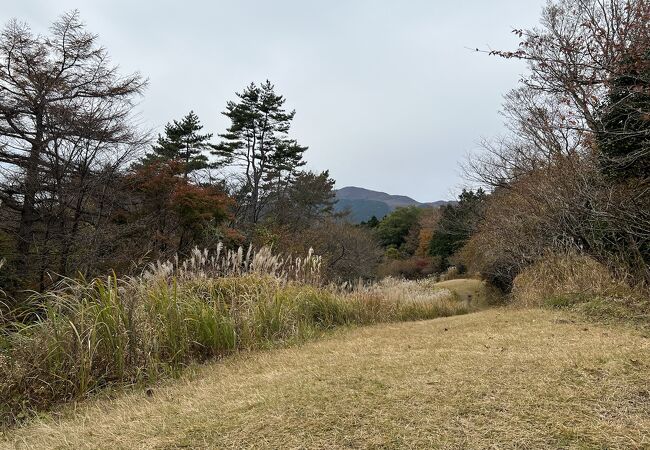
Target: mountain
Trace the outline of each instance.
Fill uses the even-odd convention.
[[[382,192],[352,186],[348,186],[335,191],[337,202],[334,209],[338,212],[350,211],[349,222],[358,223],[369,220],[373,215],[380,219],[399,207],[413,206],[424,207],[438,207],[450,203],[445,201],[439,201],[424,203],[419,202],[407,196],[399,195],[393,195]]]

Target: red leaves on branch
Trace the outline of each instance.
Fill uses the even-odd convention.
[[[140,215],[148,218],[148,222],[153,229],[153,241],[167,243],[164,248],[174,247],[171,242],[181,242],[176,246],[190,245],[188,238],[194,236],[209,225],[219,225],[230,217],[230,209],[234,201],[216,186],[194,184],[185,176],[184,165],[178,161],[170,161],[156,161],[137,168],[130,176],[132,187],[141,203]]]

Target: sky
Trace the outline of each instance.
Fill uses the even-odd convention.
[[[2,0],[0,20],[5,23],[13,17],[28,23],[35,32],[46,34],[52,22],[63,12],[78,9],[89,31],[99,35],[99,40],[124,74],[137,71],[149,79],[149,86],[137,109],[142,125],[158,134],[166,123],[195,110],[208,132],[223,133],[230,122],[221,114],[227,102],[251,82],[270,80],[287,100],[286,107],[297,110],[291,134],[310,149],[304,154],[310,170],[329,170],[338,188],[350,185],[410,196],[422,202],[453,198],[465,184],[459,165],[469,152],[478,151],[480,139],[497,136],[504,131],[499,111],[503,95],[516,84],[526,69],[521,61],[503,60],[470,49],[512,49],[519,43],[511,29],[536,26],[544,0],[309,0],[170,1],[166,0]]]

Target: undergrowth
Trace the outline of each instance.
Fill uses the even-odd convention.
[[[515,279],[512,294],[513,303],[518,306],[531,307],[547,307],[571,310],[591,319],[602,321],[630,322],[645,328],[650,328],[650,298],[647,287],[630,284],[628,280],[610,272],[606,267],[590,257],[574,253],[566,254],[551,254],[525,270]]]

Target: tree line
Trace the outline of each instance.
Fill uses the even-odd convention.
[[[510,289],[517,274],[551,254],[579,253],[593,258],[630,283],[647,285],[650,281],[650,3],[644,0],[561,0],[549,2],[543,11],[540,28],[513,31],[522,41],[514,51],[489,51],[492,56],[526,61],[529,69],[518,86],[505,96],[503,115],[508,131],[503,136],[483,141],[483,150],[472,155],[464,166],[467,179],[482,188],[462,192],[457,203],[427,214],[415,209],[398,211],[375,225],[387,255],[394,260],[388,271],[416,276],[440,271],[450,264],[480,275],[505,290]],[[414,245],[417,236],[425,241],[424,245]]]
[[[544,7],[540,28],[513,31],[522,41],[514,51],[490,51],[491,56],[525,60],[530,68],[518,86],[506,94],[502,112],[508,132],[483,142],[483,149],[468,159],[464,171],[474,187],[463,191],[456,202],[441,208],[401,208],[383,218],[352,227],[334,212],[334,182],[327,171],[316,173],[304,170],[306,148],[290,134],[294,113],[270,81],[249,84],[224,106],[230,126],[217,136],[204,132],[202,122],[193,111],[168,123],[153,144],[136,120],[133,108],[148,84],[140,74],[120,74],[94,35],[86,30],[77,13],[66,14],[54,23],[48,36],[35,35],[27,25],[11,20],[0,37],[0,261],[4,261],[0,276],[4,292],[43,291],[62,278],[77,275],[94,276],[115,270],[123,274],[139,270],[147,263],[188,253],[194,247],[271,245],[286,253],[303,254],[311,247],[322,256],[325,278],[336,282],[389,275],[416,278],[438,274],[452,266],[479,275],[507,291],[518,274],[550,253],[577,252],[590,256],[633,283],[650,283],[650,5],[644,0],[556,0]]]
[[[149,135],[139,127],[134,107],[148,85],[140,74],[121,74],[95,36],[86,29],[77,11],[60,16],[46,36],[34,33],[28,25],[12,19],[0,34],[0,252],[3,267],[0,280],[4,291],[44,290],[61,279],[80,273],[89,277],[111,271],[126,272],[141,269],[145,263],[188,253],[194,246],[213,247],[220,242],[230,245],[277,240],[277,229],[295,232],[309,228],[316,221],[333,216],[334,182],[327,171],[316,173],[303,170],[305,147],[291,137],[291,124],[296,112],[285,109],[285,98],[277,93],[272,82],[251,83],[226,104],[224,113],[231,125],[217,137],[205,132],[198,116],[193,111],[167,124],[152,146]],[[264,231],[273,228],[272,237]]]

